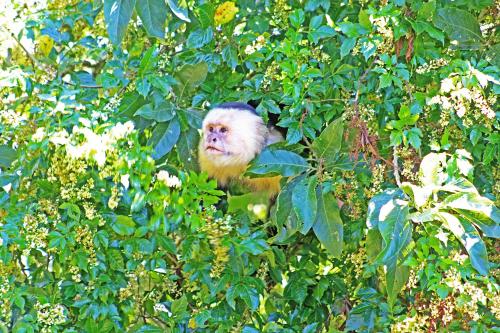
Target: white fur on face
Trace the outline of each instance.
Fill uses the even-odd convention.
[[[206,116],[203,122],[203,140],[201,140],[199,149],[204,149],[204,145],[209,126],[225,126],[228,130],[224,144],[225,151],[224,154],[211,154],[207,152],[212,163],[222,166],[241,165],[246,165],[261,151],[265,144],[268,136],[268,131],[261,117],[247,110],[235,109],[227,109],[213,108]]]

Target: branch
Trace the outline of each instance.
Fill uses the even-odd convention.
[[[7,28],[3,26],[0,26],[0,28],[1,28],[10,35],[10,37],[14,39],[19,46],[21,47],[24,52],[28,57],[33,66],[38,68],[39,69],[43,70],[44,68],[44,66],[29,52],[15,35],[14,33],[13,33]]]
[[[396,147],[394,147],[393,152],[393,163],[394,175],[396,183],[398,186],[399,188],[401,185],[400,177],[399,173],[398,158],[396,150]]]

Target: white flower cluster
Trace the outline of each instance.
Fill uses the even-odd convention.
[[[265,37],[262,35],[261,35],[257,37],[257,38],[251,45],[247,45],[245,49],[245,53],[248,55],[250,55],[264,47],[266,43]]]
[[[161,170],[157,173],[156,177],[158,181],[161,181],[165,183],[167,187],[176,188],[181,188],[182,183],[181,182],[179,178],[174,175],[170,175],[167,170]]]
[[[468,105],[469,107],[472,102],[479,109],[481,113],[489,119],[493,119],[495,117],[495,113],[490,106],[487,99],[483,95],[479,88],[475,87],[470,89],[463,86],[460,76],[453,74],[442,80],[440,90],[441,94],[435,96],[430,99],[427,104],[432,105],[439,104],[445,110],[454,110],[458,117],[462,118],[466,114]],[[477,78],[481,87],[486,87],[489,81],[497,82],[495,79],[475,69],[471,69],[471,73]]]
[[[85,126],[81,127],[75,125],[71,135],[64,129],[51,135],[49,141],[57,146],[65,146],[67,154],[74,159],[79,159],[94,160],[100,167],[104,166],[106,159],[106,153],[115,149],[114,146],[118,140],[123,139],[133,132],[134,126],[132,120],[125,123],[118,123],[101,134],[95,133],[90,127],[90,121],[86,119],[79,120]],[[37,139],[41,136],[35,133]]]
[[[0,123],[7,125],[9,125],[14,128],[19,126],[19,125],[27,120],[27,118],[23,115],[15,111],[10,109],[5,109],[7,110],[0,110]]]
[[[42,304],[38,302],[35,304],[35,308],[37,311],[37,319],[38,323],[42,326],[41,332],[52,332],[51,326],[58,325],[62,324],[66,322],[66,317],[64,313],[64,307],[60,304],[52,304],[50,303]]]

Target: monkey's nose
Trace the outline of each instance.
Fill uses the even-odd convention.
[[[217,138],[214,137],[212,140],[214,143],[217,142]]]

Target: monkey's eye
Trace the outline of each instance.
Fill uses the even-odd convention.
[[[214,129],[211,125],[209,128],[209,132],[213,132]]]
[[[221,133],[223,133],[227,132],[227,128],[226,127],[222,127],[220,130]]]

